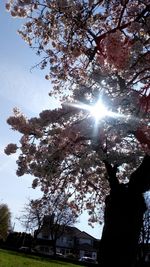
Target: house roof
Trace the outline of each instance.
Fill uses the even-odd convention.
[[[95,238],[84,231],[80,231],[77,235],[78,238],[88,239],[95,240],[97,239]]]
[[[77,227],[71,226],[65,226],[65,228],[62,224],[62,226],[60,226],[60,233],[61,231],[61,227],[65,229],[63,231],[64,234],[77,237],[77,238],[81,238],[86,239],[96,240],[96,238],[95,238],[84,231],[79,230]],[[50,233],[50,224],[51,226],[50,221],[51,217],[49,216],[45,216],[43,223],[43,225],[41,231],[42,233],[46,235],[46,234],[49,235]]]
[[[66,226],[64,232],[64,233],[72,236],[76,236],[78,238],[89,239],[96,240],[96,238],[95,238],[84,231],[82,231],[75,227],[70,226]]]
[[[78,235],[80,232],[81,231],[77,228],[72,226],[66,226],[64,230],[64,233],[71,235]]]

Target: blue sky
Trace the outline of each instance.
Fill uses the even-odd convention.
[[[1,133],[0,144],[0,157],[1,161],[0,170],[0,202],[5,203],[8,205],[12,214],[12,222],[15,223],[15,231],[23,231],[23,229],[19,223],[15,218],[21,215],[25,203],[27,203],[29,198],[38,198],[40,195],[40,191],[31,189],[32,177],[26,175],[22,177],[16,177],[16,156],[14,155],[8,157],[3,153],[5,146],[9,143],[14,143],[19,139],[19,133],[12,131],[6,122],[7,118],[12,114],[12,109],[17,106],[21,111],[29,117],[36,116],[43,109],[54,108],[58,103],[52,99],[47,95],[50,90],[50,82],[44,79],[45,74],[43,70],[35,69],[31,72],[30,70],[39,60],[34,51],[28,47],[17,33],[17,29],[21,26],[22,21],[11,17],[10,14],[5,11],[5,7],[6,0],[0,2],[0,34],[1,38],[0,45],[0,114],[1,117],[0,122]],[[87,223],[87,215],[85,214],[80,218],[80,222],[76,226],[80,229],[89,233],[97,238],[100,238],[101,232],[101,228],[98,224],[92,229]]]

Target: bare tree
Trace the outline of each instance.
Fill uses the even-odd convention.
[[[38,238],[38,234],[40,233],[44,234],[45,233],[49,235],[49,239],[53,242],[52,243],[54,254],[55,256],[56,254],[56,242],[58,238],[62,235],[66,226],[68,226],[72,225],[76,222],[78,217],[78,213],[76,209],[76,205],[72,202],[69,202],[67,197],[65,195],[61,194],[51,195],[47,195],[45,194],[41,199],[31,200],[29,202],[25,207],[23,216],[20,219],[25,228],[26,228],[34,230],[34,235],[36,240]]]

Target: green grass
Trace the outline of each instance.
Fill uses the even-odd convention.
[[[76,267],[78,266],[71,263],[63,262],[55,260],[48,259],[44,259],[39,257],[34,256],[30,256],[14,252],[0,250],[0,267]]]

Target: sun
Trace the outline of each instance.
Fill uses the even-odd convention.
[[[89,109],[90,113],[95,119],[97,121],[109,115],[109,112],[105,105],[103,104],[101,100],[98,100],[95,105],[91,106],[88,106],[88,111]]]
[[[89,115],[93,117],[97,125],[98,122],[106,117],[119,118],[124,117],[126,116],[120,113],[111,111],[105,104],[102,100],[101,96],[94,105],[88,105],[81,102],[71,103],[65,103],[65,105],[76,107],[77,109],[86,110],[89,114]]]
[[[64,103],[67,105],[75,107],[82,110],[86,110],[89,114],[91,116],[98,122],[101,119],[107,116],[112,116],[111,112],[110,112],[102,101],[101,98],[94,104],[96,105],[88,105],[81,102],[71,103]]]

